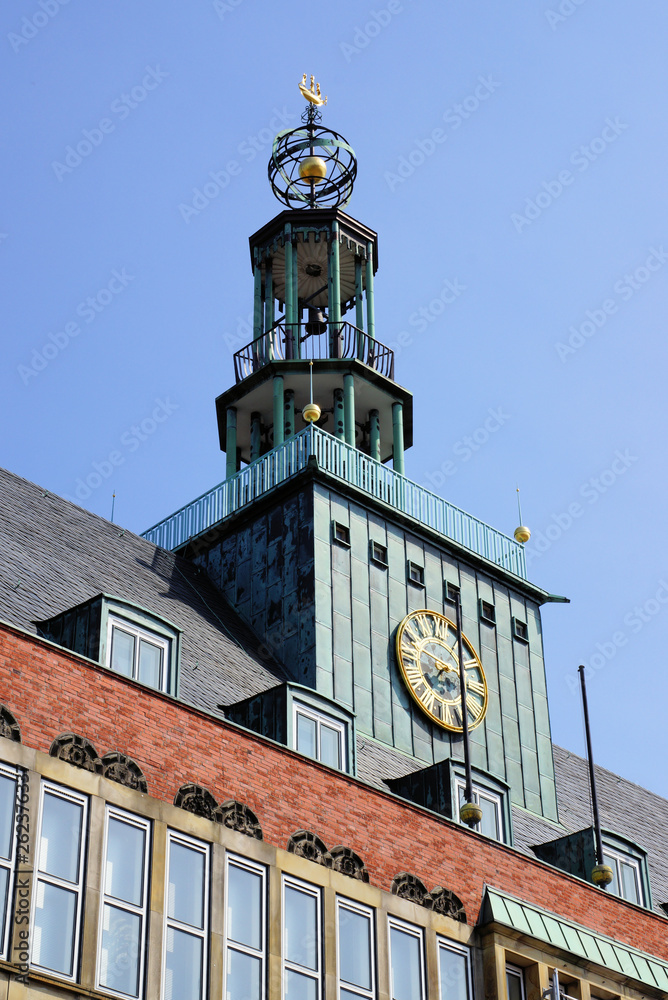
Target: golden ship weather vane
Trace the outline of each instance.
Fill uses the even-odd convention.
[[[315,84],[313,75],[311,75],[311,85],[309,90],[306,83],[308,74],[304,73],[299,88],[300,92],[305,99],[312,104],[318,106],[323,106],[327,104],[327,96],[322,97],[319,83]]]

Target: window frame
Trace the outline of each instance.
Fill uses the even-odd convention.
[[[370,539],[369,548],[369,557],[370,561],[384,569],[388,568],[388,548],[386,544],[375,539]]]
[[[146,967],[148,935],[148,923],[150,907],[150,874],[152,850],[152,820],[119,808],[110,803],[106,803],[105,810],[99,908],[95,982],[95,989],[128,1000],[143,1000],[146,983]],[[135,997],[131,994],[120,992],[101,983],[101,965],[105,905],[140,916],[141,924],[139,955],[138,992]],[[141,907],[107,894],[106,887],[106,871],[108,860],[109,823],[112,818],[143,830],[145,834],[143,868],[143,900]]]
[[[526,1000],[526,987],[524,973],[524,969],[511,963],[505,963],[506,989],[506,1000],[510,1000],[507,985],[509,975],[514,977],[519,981],[520,987],[520,1000]]]
[[[10,858],[0,858],[0,867],[8,871],[7,889],[5,915],[5,926],[0,928],[0,959],[9,960],[9,945],[13,914],[14,885],[17,866],[17,858],[19,837],[18,818],[21,812],[21,800],[20,793],[22,778],[21,770],[4,762],[0,762],[0,775],[14,782],[14,798],[12,812],[12,821],[10,839]]]
[[[335,919],[337,1000],[340,1000],[342,989],[357,996],[362,1000],[375,1000],[377,994],[376,943],[375,911],[373,908],[347,897],[337,895],[335,899],[336,915]],[[362,915],[369,920],[369,962],[371,973],[371,986],[370,990],[342,981],[340,969],[340,933],[339,926],[340,913],[342,909]]]
[[[67,982],[77,983],[80,977],[81,949],[83,934],[88,847],[88,833],[89,797],[77,791],[42,778],[40,784],[37,830],[35,841],[34,870],[31,898],[30,931],[30,967]],[[34,956],[36,933],[35,929],[38,887],[40,882],[71,892],[75,895],[76,903],[72,949],[72,971],[71,975],[50,968],[35,961]],[[72,882],[41,870],[41,855],[42,827],[44,815],[44,799],[47,794],[82,806],[81,833],[80,838],[77,883]]]
[[[281,994],[282,1000],[286,999],[286,972],[293,971],[315,981],[317,985],[316,1000],[324,1000],[323,980],[325,971],[323,929],[323,907],[322,888],[317,885],[303,881],[283,872],[281,879]],[[315,952],[317,956],[318,964],[317,970],[312,970],[292,962],[286,958],[286,908],[285,904],[286,888],[290,888],[311,896],[316,900],[316,930],[315,937],[316,945]]]
[[[496,627],[496,609],[493,602],[480,598],[479,601],[479,618],[486,624]]]
[[[439,996],[440,1000],[447,1000],[443,991],[443,985],[441,975],[440,951],[444,950],[456,953],[461,955],[465,958],[466,966],[466,974],[467,1000],[473,1000],[473,985],[471,955],[471,950],[465,945],[454,941],[441,935],[437,934],[436,938],[437,948],[438,966],[437,970],[439,989]]]
[[[619,898],[631,903],[644,907],[646,906],[642,874],[642,863],[640,859],[609,845],[603,837],[603,864],[609,864],[612,860],[615,881],[619,890],[623,889],[623,881],[621,877],[621,864],[625,864],[634,871],[637,899],[630,899],[620,891],[615,893],[612,888],[612,884],[608,887],[611,893]]]
[[[350,549],[351,545],[350,527],[337,520],[332,520],[332,541],[337,544],[345,548]]]
[[[226,851],[225,864],[225,874],[223,900],[224,911],[222,998],[227,998],[228,952],[232,950],[259,959],[261,964],[261,996],[266,996],[268,968],[268,929],[267,924],[268,902],[268,872],[265,866],[243,856]],[[261,929],[262,935],[261,946],[259,950],[232,940],[228,937],[229,875],[230,866],[245,870],[259,876],[261,880]]]
[[[425,571],[424,566],[412,560],[407,560],[407,582],[415,587],[425,588]]]
[[[497,823],[498,836],[490,838],[500,843],[506,843],[503,803],[501,794],[472,781],[473,800],[480,806],[480,797],[492,803],[495,808]],[[455,776],[455,798],[457,809],[456,819],[459,823],[460,792],[465,792],[466,782],[463,777]],[[481,827],[482,821],[469,828],[489,838],[489,834],[483,834]]]
[[[349,769],[348,750],[348,726],[344,720],[335,717],[297,698],[292,699],[292,737],[293,749],[307,757],[317,761],[325,766],[333,766],[322,761],[320,752],[321,744],[320,730],[323,723],[337,732],[339,740],[339,747],[340,763],[337,769],[348,774]],[[297,740],[298,728],[297,718],[299,714],[316,722],[316,755],[312,757],[299,749]]]
[[[420,1000],[427,1000],[427,983],[425,965],[425,936],[423,927],[409,923],[391,914],[388,914],[388,937],[387,942],[389,966],[389,1000],[395,1000],[394,987],[394,975],[392,953],[392,930],[394,929],[417,938],[419,946],[420,988]]]
[[[172,666],[172,640],[168,637],[134,622],[115,612],[110,610],[107,619],[106,666],[111,672],[120,676],[127,676],[112,668],[113,642],[113,632],[115,627],[122,631],[132,635],[135,640],[135,646],[133,660],[133,671],[131,679],[152,689],[167,693],[170,689],[170,677]],[[152,645],[160,647],[162,651],[162,660],[160,685],[156,687],[141,680],[138,675],[139,659],[139,643],[142,639],[149,641]]]
[[[181,832],[170,828],[167,832],[167,838],[165,858],[165,886],[163,916],[163,938],[160,997],[164,1000],[166,987],[166,967],[168,930],[173,929],[199,938],[203,941],[202,952],[202,980],[200,996],[201,1000],[205,1000],[208,994],[209,978],[210,900],[210,876],[211,848],[209,843],[195,839]],[[175,842],[204,856],[203,887],[203,926],[201,930],[191,925],[183,923],[168,915],[169,903],[169,887],[171,848]]]

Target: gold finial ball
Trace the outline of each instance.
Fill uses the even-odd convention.
[[[514,537],[517,542],[522,543],[526,543],[530,539],[531,535],[530,529],[526,526],[520,525],[515,529],[514,533]]]
[[[302,416],[305,422],[310,423],[317,422],[321,416],[321,408],[315,402],[310,402],[302,409]]]
[[[313,156],[309,156],[300,162],[299,169],[299,174],[301,179],[315,184],[319,184],[325,179],[327,172],[327,167],[325,161],[321,157]]]
[[[592,873],[592,882],[596,885],[604,888],[612,882],[613,878],[613,872],[611,867],[604,864],[594,866]]]
[[[482,820],[483,812],[479,805],[474,802],[464,802],[460,809],[460,818],[463,823],[471,827],[475,826]]]

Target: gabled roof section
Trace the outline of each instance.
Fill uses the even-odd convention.
[[[0,618],[29,632],[38,634],[36,623],[53,617],[102,593],[111,593],[168,621],[182,631],[180,694],[181,700],[215,713],[220,703],[230,704],[287,680],[282,667],[273,660],[257,637],[241,620],[210,581],[206,573],[187,560],[165,550],[6,471],[0,469]]]

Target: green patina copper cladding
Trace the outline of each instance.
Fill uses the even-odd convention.
[[[355,399],[354,378],[352,374],[344,374],[343,380],[344,384],[344,439],[349,446],[355,447]]]
[[[332,234],[329,246],[328,262],[329,280],[329,310],[330,332],[330,357],[337,357],[336,344],[338,330],[331,325],[341,320],[340,284],[340,264],[339,229],[338,222],[334,221],[332,225]]]
[[[380,462],[380,424],[379,413],[377,409],[372,409],[369,413],[369,426],[370,448],[370,454],[373,459]]]
[[[274,376],[273,381],[273,445],[276,447],[284,443],[284,428],[283,424],[284,414],[284,381],[282,376]]]
[[[295,422],[294,390],[286,390],[284,394],[284,435],[286,439],[294,434]]]
[[[345,441],[345,417],[344,394],[342,389],[338,388],[334,390],[333,399],[334,434],[337,439],[341,441]]]
[[[264,328],[266,332],[272,329],[275,321],[275,308],[273,290],[273,277],[272,258],[268,257],[265,264],[265,305]],[[271,342],[268,345],[269,361],[273,353]]]
[[[254,339],[257,340],[263,335],[263,315],[262,292],[262,271],[259,262],[256,262],[254,270],[254,300],[253,323],[253,331]]]
[[[226,455],[226,478],[230,478],[236,474],[237,470],[237,413],[236,408],[230,407],[227,411]]]
[[[358,329],[364,331],[364,310],[363,287],[363,282],[362,259],[358,254],[355,258],[355,301],[356,319],[355,324]],[[358,357],[361,351],[358,348]]]
[[[258,411],[251,413],[251,462],[260,457],[261,445],[261,415]]]
[[[285,226],[285,299],[285,320],[286,324],[291,324],[295,322],[295,311],[293,307],[293,256],[291,250],[292,243],[291,238],[292,228],[290,223],[286,223]]]
[[[374,264],[373,257],[374,247],[372,242],[368,242],[367,247],[366,274],[366,290],[367,312],[367,331],[368,335],[372,340],[375,339],[375,318],[374,295]]]
[[[401,475],[404,475],[404,443],[403,420],[403,407],[401,403],[395,402],[392,407],[393,425],[393,467],[395,471]]]
[[[300,325],[301,317],[301,310],[299,304],[298,260],[298,253],[297,242],[295,241],[291,244],[292,266],[292,293],[293,315],[293,351],[293,357],[298,359],[301,355]]]

